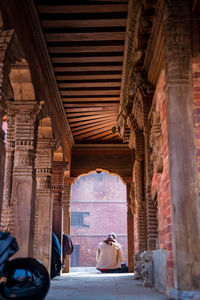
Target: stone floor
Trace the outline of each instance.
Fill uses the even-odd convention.
[[[115,274],[103,274],[98,271],[94,268],[71,268],[70,273],[64,274],[62,276],[54,278],[51,282],[51,286],[48,294],[45,300],[143,300],[147,299],[152,300],[167,300],[172,299],[167,296],[157,291],[153,288],[145,288],[141,286],[139,281],[133,280],[133,273]]]

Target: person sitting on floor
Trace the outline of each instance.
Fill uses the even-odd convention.
[[[121,246],[117,241],[117,237],[115,233],[110,233],[107,238],[107,239],[102,242],[98,245],[96,256],[96,260],[97,262],[96,268],[100,271],[104,273],[119,273],[126,272],[128,271],[128,267],[124,268],[124,259]]]

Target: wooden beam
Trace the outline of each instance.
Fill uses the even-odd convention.
[[[82,129],[91,128],[98,125],[105,124],[109,123],[109,124],[113,123],[116,124],[116,118],[113,118],[113,117],[109,119],[107,118],[108,119],[104,119],[100,121],[99,120],[88,123],[85,121],[86,124],[80,126],[80,125],[76,127],[74,127],[72,128],[72,132],[76,132],[82,130]]]
[[[97,20],[90,19],[84,20],[66,20],[62,19],[64,20],[42,20],[41,23],[44,28],[78,28],[85,27],[83,28],[94,27],[122,27],[126,26],[126,19],[98,19],[98,23]]]
[[[69,103],[65,104],[64,105],[65,108],[70,107],[74,108],[87,107],[92,107],[90,106],[95,107],[117,107],[118,109],[119,103],[70,103],[68,104]]]
[[[76,112],[80,113],[81,112],[92,112],[92,111],[94,112],[101,111],[101,112],[109,110],[109,109],[112,110],[118,111],[118,106],[116,105],[117,106],[112,107],[114,106],[110,107],[105,107],[101,106],[97,107],[90,106],[92,107],[71,108],[65,108],[65,109],[67,113]]]
[[[52,42],[57,41],[55,42],[62,41],[91,41],[95,42],[95,41],[120,40],[124,40],[125,38],[125,33],[123,32],[98,32],[92,33],[94,32],[90,32],[88,33],[48,33],[44,34],[47,42]]]
[[[92,82],[86,83],[82,83],[76,82],[78,83],[58,83],[58,87],[61,88],[72,88],[89,87],[119,87],[121,86],[121,82],[104,82],[98,83],[100,82],[96,82],[90,83]]]
[[[103,132],[101,133],[96,135],[96,134],[90,137],[88,137],[88,140],[102,138],[109,135],[112,135],[112,130],[107,130],[109,131]]]
[[[79,98],[62,98],[62,99],[64,103],[71,102],[81,103],[82,102],[104,102],[111,101],[116,102],[114,101],[119,101],[119,97],[102,97],[96,98],[98,97],[94,98],[96,97],[89,98],[86,96],[87,97]]]
[[[89,124],[94,124],[107,121],[108,120],[115,120],[116,122],[116,115],[111,115],[113,116],[105,116],[97,119],[84,121],[72,123],[70,125],[71,128],[77,127],[81,127],[86,125]]]
[[[48,14],[48,13],[53,14],[51,13],[56,14],[61,13],[61,14],[65,13],[67,14],[87,13],[107,13],[111,12],[111,13],[115,12],[119,12],[122,13],[127,11],[127,4],[115,4],[111,5],[107,4],[108,5],[102,4],[104,5],[41,5],[37,6],[38,11],[39,13]]]
[[[95,115],[91,116],[83,117],[80,116],[76,118],[69,118],[68,121],[70,123],[78,122],[87,120],[98,119],[102,117],[104,118],[112,116],[115,116],[116,118],[116,113],[111,113],[113,114],[105,114],[105,115],[103,114],[99,115]]]
[[[68,96],[68,95],[70,96],[75,95],[73,96],[80,95],[87,95],[85,96],[90,95],[117,95],[119,94],[119,90],[84,90],[78,91],[80,90],[76,91],[67,90],[65,91],[60,91],[61,96]]]
[[[89,62],[121,62],[123,61],[123,57],[121,56],[97,56],[93,57],[52,57],[51,59],[53,63],[77,63],[82,62],[80,63]]]
[[[113,134],[112,132],[111,134],[110,134],[103,138],[105,140],[113,138],[117,138],[122,139],[120,138],[118,133]]]
[[[85,133],[100,129],[107,128],[105,129],[110,128],[112,128],[115,124],[115,122],[114,121],[110,122],[106,122],[101,124],[99,124],[95,126],[91,126],[91,124],[89,128],[85,128],[81,130],[74,132],[73,131],[73,135],[74,137]]]
[[[85,66],[87,67],[78,66],[70,67],[66,66],[64,67],[55,67],[53,68],[55,72],[88,72],[105,71],[120,71],[122,70],[122,66]]]
[[[57,75],[56,78],[58,80],[75,80],[79,81],[86,80],[93,80],[93,81],[101,79],[107,80],[108,79],[121,79],[121,75],[120,74],[116,74],[110,75],[111,74],[105,75],[77,75],[79,76],[71,74],[73,75],[69,76],[63,75]]]
[[[81,46],[75,47],[77,46],[71,47],[48,47],[49,52],[52,53],[83,53],[100,52],[121,52],[124,50],[124,46],[122,45],[114,45],[110,46]]]
[[[87,138],[92,136],[96,134],[98,134],[104,132],[108,130],[111,130],[111,126],[109,125],[110,126],[106,126],[104,127],[93,131],[93,130],[89,132],[81,134],[78,136],[76,136],[76,139],[82,139],[87,137]]]
[[[99,111],[93,112],[86,112],[72,113],[68,113],[66,109],[65,112],[66,110],[66,114],[68,118],[72,117],[87,116],[94,115],[92,116],[99,115],[104,115],[116,113],[117,115],[118,110],[114,109],[116,110],[112,109],[114,110]]]

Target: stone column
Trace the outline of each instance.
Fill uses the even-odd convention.
[[[5,204],[3,198],[4,179],[5,165],[6,156],[5,151],[4,136],[4,132],[2,129],[3,116],[5,115],[5,101],[9,92],[8,76],[10,71],[9,67],[8,54],[10,44],[14,34],[14,30],[0,30],[0,222],[1,230],[8,230],[8,227],[2,227],[2,224],[4,224],[6,216],[4,216],[3,209],[5,213],[5,211],[3,207]]]
[[[150,146],[150,128],[151,126],[149,118],[148,119],[150,108],[151,108],[152,98],[153,97],[149,96],[144,97],[143,95],[143,102],[144,124],[144,144],[145,166],[145,188],[146,208],[146,212],[147,234],[147,250],[155,250],[157,246],[158,230],[157,211],[157,207],[153,202],[151,195],[151,191],[152,171],[151,153]]]
[[[136,119],[134,115],[135,114],[130,113],[129,116],[130,121],[133,128],[135,141],[135,167],[136,189],[137,211],[137,219],[138,241],[138,246],[139,252],[142,252],[147,249],[146,228],[146,204],[144,194],[145,179],[144,166],[144,137],[143,132],[139,127]]]
[[[72,177],[65,177],[64,180],[63,200],[64,208],[64,224],[63,228],[64,230],[64,234],[70,235],[71,216],[71,209],[70,211],[71,203],[71,187],[74,182],[75,182],[76,178]],[[68,273],[70,269],[70,256],[68,255],[66,256],[65,267],[63,271],[64,273]]]
[[[128,262],[129,272],[133,272],[134,270],[134,217],[132,213],[131,204],[131,196],[130,198],[131,184],[132,178],[123,178],[126,184],[127,205],[127,227],[128,245]]]
[[[4,180],[4,176],[5,158],[5,149],[4,136],[4,132],[2,128],[4,112],[2,105],[0,103],[0,225],[2,222],[2,212],[3,206],[2,208],[3,202],[3,192]]]
[[[32,255],[32,246],[34,226],[34,219],[33,217],[34,213],[35,197],[36,185],[34,164],[36,147],[36,116],[40,109],[39,104],[35,101],[30,100],[30,101],[23,100],[21,101],[14,101],[9,104],[15,112],[15,147],[12,186],[11,203],[10,202],[11,209],[11,217],[10,232],[17,240],[19,246],[19,250],[15,256],[22,257]]]
[[[53,209],[53,231],[56,235],[57,236],[61,246],[61,252],[62,254],[63,238],[63,220],[64,216],[63,209],[63,195],[64,175],[65,163],[62,161],[54,161],[53,164],[52,188]]]
[[[37,183],[36,196],[35,219],[34,242],[34,252],[33,254],[35,258],[40,260],[46,267],[50,273],[51,259],[52,230],[52,206],[51,187],[52,171],[53,153],[55,142],[52,138],[39,138],[38,140],[35,166],[36,170],[36,179]]]
[[[6,147],[5,168],[4,182],[3,197],[2,209],[1,224],[1,230],[4,231],[10,231],[10,227],[11,217],[10,213],[11,211],[11,203],[12,181],[14,160],[15,140],[15,119],[14,112],[8,102],[7,119],[7,128]]]
[[[165,62],[167,97],[167,126],[170,176],[170,195],[171,201],[174,261],[174,285],[175,289],[170,291],[177,297],[182,298],[184,290],[184,297],[188,298],[192,295],[194,290],[198,291],[199,298],[200,282],[200,211],[199,192],[197,172],[195,146],[194,125],[193,94],[191,76],[191,43],[190,10],[190,2],[186,0],[178,0],[174,6],[174,1],[171,0],[166,2],[168,6],[165,18],[164,30],[165,36]]]

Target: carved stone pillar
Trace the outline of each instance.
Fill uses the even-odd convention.
[[[151,191],[152,169],[151,155],[150,146],[150,125],[151,127],[150,121],[148,117],[151,106],[151,98],[150,96],[146,97],[143,96],[143,102],[144,124],[144,142],[145,148],[144,146],[145,162],[145,191],[146,205],[147,237],[147,249],[150,250],[155,250],[157,246],[158,229],[157,212],[157,206],[155,206],[151,196]],[[157,156],[159,156],[159,153],[157,153]]]
[[[135,159],[136,181],[136,195],[138,211],[137,216],[138,237],[138,246],[139,252],[142,252],[147,249],[146,225],[146,204],[144,196],[144,164],[143,159],[140,155],[136,153]]]
[[[131,191],[131,186],[132,178],[123,178],[126,184],[127,205],[127,226],[128,244],[128,262],[129,272],[133,272],[134,270],[134,217],[132,212],[131,201],[130,193]]]
[[[63,209],[63,193],[64,177],[65,163],[62,161],[54,161],[53,164],[52,188],[53,209],[53,231],[56,235],[57,236],[61,246],[61,251],[62,253],[63,237],[63,220],[64,216]]]
[[[4,231],[10,231],[10,227],[11,217],[10,213],[11,211],[11,201],[12,185],[13,179],[12,181],[13,171],[14,161],[15,139],[15,120],[14,111],[10,107],[8,103],[7,120],[7,128],[6,147],[5,168],[4,182],[3,197],[2,209],[1,226],[1,230]]]
[[[17,240],[19,246],[19,250],[15,256],[22,257],[32,255],[32,246],[34,226],[34,220],[33,216],[34,210],[36,185],[34,165],[36,146],[36,116],[40,109],[39,104],[35,101],[29,101],[23,100],[21,101],[14,101],[9,103],[15,113],[15,147],[14,160],[12,184],[12,190],[10,207],[11,205],[11,217],[10,232]]]
[[[33,254],[35,258],[40,260],[46,267],[50,273],[51,259],[51,253],[52,231],[52,206],[51,187],[52,169],[53,153],[55,142],[52,138],[38,138],[37,148],[36,159],[35,163],[37,187],[36,192],[35,223],[34,238],[34,250]]]
[[[175,288],[172,292],[176,297],[181,298],[183,292],[185,298],[189,298],[194,292],[198,290],[198,297],[193,298],[198,298],[200,294],[200,253],[199,249],[200,233],[199,193],[198,184],[195,148],[193,94],[191,76],[191,51],[190,2],[186,0],[178,0],[174,6],[174,1],[170,0],[167,3],[167,8],[164,27],[165,37],[165,61],[167,96],[167,126],[170,176],[170,195],[171,201],[173,241],[174,263],[174,284]]]
[[[2,217],[3,193],[4,180],[4,176],[5,158],[5,151],[4,136],[4,132],[2,128],[3,118],[4,112],[3,108],[0,103],[0,224],[2,223],[1,221]]]
[[[7,31],[0,30],[0,220],[1,230],[8,230],[8,227],[2,227],[2,223],[4,223],[6,217],[3,212],[3,206],[7,206],[6,205],[3,201],[3,193],[4,179],[4,175],[6,156],[5,151],[4,136],[4,132],[2,129],[3,116],[5,115],[5,106],[6,96],[8,92],[8,88],[7,84],[8,82],[9,68],[9,63],[7,58],[8,50],[9,46],[14,34],[14,30],[5,30]]]
[[[74,182],[75,182],[76,178],[74,177],[65,177],[64,180],[63,200],[64,210],[64,224],[63,228],[64,230],[64,234],[70,235],[71,216],[71,209],[70,211],[71,203],[71,187]],[[68,254],[66,257],[65,267],[63,271],[64,273],[68,273],[70,268],[70,257]]]
[[[129,118],[133,128],[134,133],[135,145],[135,172],[136,184],[136,188],[137,212],[137,220],[138,240],[138,244],[139,252],[142,252],[147,249],[146,223],[146,204],[144,194],[145,179],[144,164],[144,137],[143,132],[139,127],[134,115],[133,114],[129,114]]]

